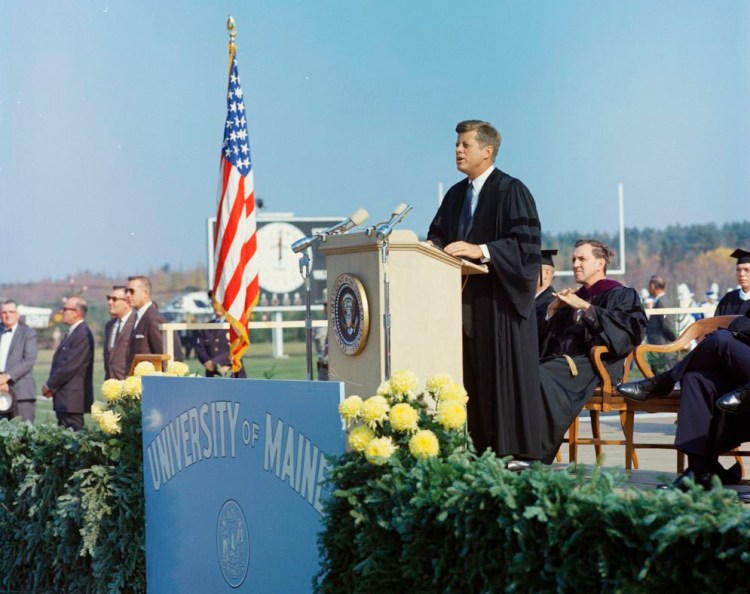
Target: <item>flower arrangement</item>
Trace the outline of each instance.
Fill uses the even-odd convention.
[[[388,464],[394,456],[422,460],[448,455],[458,447],[464,447],[467,439],[465,433],[467,394],[465,389],[447,374],[438,374],[429,378],[423,390],[419,389],[419,378],[411,371],[397,371],[390,379],[379,386],[376,394],[364,400],[360,396],[354,395],[347,398],[339,405],[339,412],[349,430],[348,443],[351,450],[360,454],[371,464],[381,466]]]
[[[144,361],[135,366],[132,375],[123,380],[109,379],[103,382],[101,389],[101,393],[106,403],[105,407],[95,402],[91,411],[92,419],[98,423],[100,430],[113,436],[122,432],[121,420],[130,410],[134,401],[140,401],[142,393],[142,376],[153,375],[183,377],[189,375],[189,367],[184,362],[169,362],[166,372],[157,371],[151,362]]]

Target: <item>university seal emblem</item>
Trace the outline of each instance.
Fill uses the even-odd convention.
[[[249,564],[250,547],[247,523],[243,512],[239,504],[234,499],[225,501],[218,516],[216,537],[218,558],[222,573],[227,583],[233,588],[239,587],[245,580]]]

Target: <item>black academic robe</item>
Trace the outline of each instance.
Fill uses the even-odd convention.
[[[469,395],[468,414],[469,431],[478,453],[490,446],[498,456],[512,455],[519,458],[538,459],[540,455],[540,432],[541,404],[538,388],[538,353],[536,319],[534,312],[534,295],[540,268],[540,225],[534,199],[522,182],[495,168],[482,187],[466,241],[487,246],[490,255],[489,274],[469,276],[462,294],[462,302],[464,383]],[[458,234],[460,215],[468,183],[466,179],[449,189],[430,227],[428,237],[436,246],[442,247],[461,239]]]
[[[718,304],[714,316],[727,315],[743,315],[750,311],[750,300],[744,301],[739,297],[740,289],[737,289],[728,293],[722,298]]]
[[[647,321],[638,292],[611,279],[603,279],[588,288],[582,287],[576,294],[593,305],[576,321],[577,311],[568,307],[560,308],[545,325],[542,358],[539,371],[544,412],[544,423],[542,431],[542,461],[548,464],[552,462],[568,428],[593,394],[600,381],[588,357],[593,346],[606,346],[610,351],[603,359],[614,385],[622,379],[624,358],[642,341]],[[568,361],[562,354],[571,357],[577,371],[575,376]]]
[[[535,298],[535,304],[540,353],[541,355],[541,348],[543,341],[543,332],[544,324],[548,307],[555,299],[554,293],[555,291],[554,287],[549,286]]]

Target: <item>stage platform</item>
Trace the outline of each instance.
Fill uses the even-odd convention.
[[[633,470],[627,482],[628,486],[644,489],[655,489],[658,484],[673,481],[677,475],[677,454],[675,450],[665,449],[642,449],[637,451],[640,464],[640,470]],[[636,430],[642,441],[670,444],[674,442],[676,415],[671,413],[636,415]],[[603,446],[603,467],[608,468],[618,468],[624,472],[624,446]],[[601,417],[601,430],[603,438],[614,439],[624,439],[617,413]],[[590,468],[596,461],[594,446],[578,446],[578,462]],[[726,487],[741,492],[750,492],[750,458],[744,458],[746,478],[741,485]],[[582,417],[579,424],[579,435],[591,438],[591,427],[588,417]],[[553,468],[565,468],[568,463],[568,444],[564,443],[561,450],[563,462],[552,464]],[[734,463],[732,457],[721,457],[722,464],[727,467]]]

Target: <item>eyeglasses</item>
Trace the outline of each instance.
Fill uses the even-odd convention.
[[[64,307],[63,306],[62,311],[78,311],[77,308],[73,307]]]
[[[107,295],[106,298],[107,301],[115,301],[115,302],[120,300],[124,301],[128,301],[127,300],[126,298],[109,295]]]
[[[124,289],[127,294],[132,295],[135,293],[135,290],[131,288]]]

